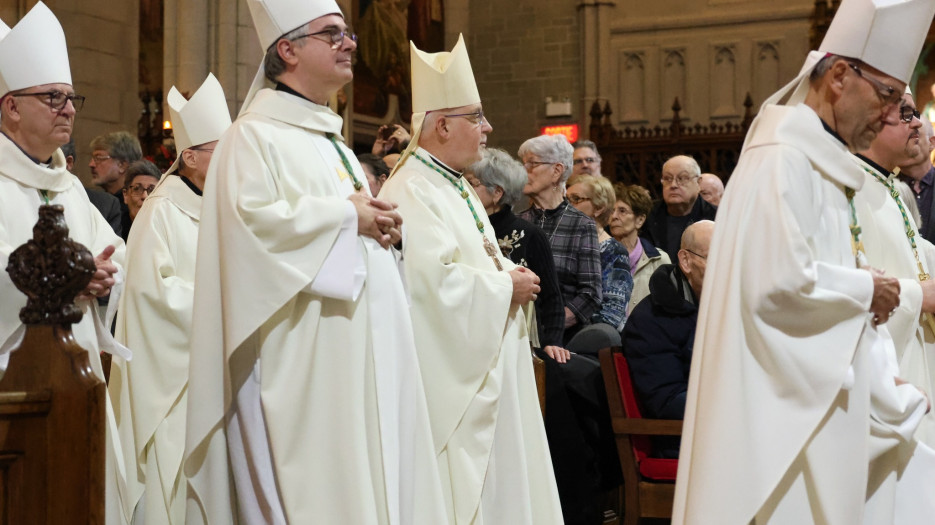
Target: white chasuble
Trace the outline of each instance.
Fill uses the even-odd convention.
[[[127,243],[127,263],[126,280],[117,315],[116,338],[133,351],[133,360],[114,359],[110,379],[109,390],[114,403],[125,456],[128,481],[128,498],[122,503],[131,516],[141,497],[145,496],[143,510],[137,511],[144,524],[184,524],[186,484],[181,468],[185,442],[185,421],[190,338],[194,287],[195,265],[201,198],[176,175],[165,175],[152,194],[148,196],[136,218]]]
[[[290,94],[263,89],[221,138],[212,159],[204,194],[197,256],[184,471],[189,480],[187,523],[220,524],[238,522],[387,524],[444,523],[444,508],[406,299],[394,256],[371,239],[357,236],[357,216],[347,197],[354,192],[353,180],[327,133],[340,134],[342,119],[330,110]],[[351,150],[334,137],[366,193],[366,179]]]
[[[844,188],[859,189],[865,180],[844,145],[825,130],[816,114],[805,105],[780,106],[766,105],[750,129],[738,164],[719,209],[704,284],[690,376],[672,524],[710,525],[789,524],[855,525],[863,522],[869,462],[883,453],[870,432],[909,435],[918,419],[920,396],[912,396],[910,384],[896,389],[891,371],[885,369],[889,333],[873,328],[868,312],[873,290],[871,273],[857,267],[850,240],[850,209]],[[888,424],[870,423],[877,413]]]
[[[403,263],[411,297],[417,349],[427,395],[434,439],[451,524],[479,524],[542,525],[563,522],[534,379],[525,315],[521,308],[511,307],[512,281],[507,272],[516,266],[495,251],[504,270],[499,272],[484,246],[484,235],[494,247],[498,245],[483,206],[468,183],[461,182],[478,215],[475,219],[460,191],[443,175],[413,156],[384,184],[379,197],[398,204],[404,221]],[[426,150],[418,148],[415,154],[443,171]],[[483,237],[476,224],[479,219],[485,228]]]
[[[882,173],[874,166],[855,156],[854,160],[865,176],[864,186],[855,196],[854,201],[868,264],[900,279],[900,305],[885,325],[893,338],[894,349],[890,365],[894,374],[928,392],[933,392],[933,375],[935,363],[935,337],[921,313],[922,299],[919,272],[928,273],[930,267],[927,255],[921,246],[922,238],[916,234],[918,261],[907,236],[907,229],[917,232],[916,224],[907,207],[901,200],[905,217],[890,190],[882,181],[895,182],[889,173]],[[882,456],[874,461],[870,472],[871,518],[876,523],[886,523],[888,518],[898,525],[929,523],[935,512],[933,493],[920,490],[925,486],[902,479],[907,470],[920,478],[925,471],[928,477],[935,477],[935,451],[931,447],[935,437],[935,415],[930,411],[921,421],[913,440],[899,440]],[[897,492],[902,494],[897,504]]]
[[[6,135],[0,134],[0,267],[6,268],[10,253],[33,237],[33,227],[38,219],[38,207],[46,202],[39,190],[46,190],[50,204],[63,206],[65,221],[69,229],[69,238],[82,244],[96,257],[109,245],[115,246],[116,250],[111,259],[119,269],[116,279],[122,283],[125,250],[124,243],[88,199],[86,192],[77,177],[67,172],[62,151],[57,149],[48,168],[35,164]],[[82,297],[75,302],[83,314],[81,321],[71,326],[76,342],[88,351],[91,367],[100,379],[104,380],[100,351],[114,352],[117,346],[109,332],[107,321],[100,319],[96,302]],[[106,521],[107,525],[127,523],[129,518],[121,510],[119,494],[125,490],[123,460],[111,403],[108,396],[106,403],[107,420],[106,445]],[[27,297],[16,289],[5,270],[0,277],[0,348],[3,363],[2,368],[6,369],[7,353],[22,340],[25,328],[19,319],[19,312],[26,305]],[[111,300],[115,305],[119,298],[119,285],[112,290]]]

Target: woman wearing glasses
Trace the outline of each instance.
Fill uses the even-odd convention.
[[[564,184],[572,173],[573,149],[564,136],[548,136],[543,135],[528,140],[522,144],[518,152],[526,170],[528,181],[522,192],[529,197],[533,206],[520,216],[542,229],[549,240],[565,306],[565,342],[591,321],[591,317],[600,310],[602,285],[599,249],[595,223],[592,219],[569,204],[564,195]]]
[[[128,167],[123,192],[124,200],[129,210],[130,223],[123,231],[125,241],[128,237],[130,228],[145,200],[155,188],[161,176],[159,168],[153,163],[145,159],[134,162]]]
[[[652,199],[648,190],[642,186],[617,183],[614,187],[616,198],[616,203],[609,222],[610,234],[625,247],[628,252],[633,285],[627,311],[628,315],[638,303],[649,294],[649,279],[655,269],[662,265],[671,263],[670,257],[663,251],[644,238],[639,236],[639,230],[645,222],[652,207]]]
[[[590,175],[575,175],[569,179],[566,194],[568,201],[580,211],[591,217],[595,221],[600,250],[602,281],[602,297],[601,308],[592,318],[592,322],[608,325],[618,334],[622,330],[627,318],[628,307],[633,286],[628,251],[624,246],[605,231],[613,211],[616,200],[614,189],[609,180],[603,177]],[[594,348],[595,353],[600,348]]]
[[[501,253],[515,263],[530,268],[540,279],[540,292],[534,303],[536,314],[538,345],[546,354],[560,362],[565,362],[569,354],[562,348],[564,329],[564,306],[548,240],[540,228],[514,215],[512,207],[520,197],[527,180],[523,166],[504,151],[497,149],[486,149],[482,160],[465,170],[464,177],[471,184],[484,206],[495,232]]]

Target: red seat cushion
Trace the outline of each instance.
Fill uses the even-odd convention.
[[[678,459],[663,459],[649,457],[652,449],[651,442],[649,436],[631,435],[630,438],[641,475],[648,478],[658,480],[675,480],[678,463]],[[614,361],[622,400],[626,416],[633,419],[642,418],[631,379],[628,363],[622,353],[614,352]]]
[[[639,461],[639,469],[642,476],[656,480],[669,480],[674,481],[676,478],[678,463],[678,459],[666,459],[645,457]]]

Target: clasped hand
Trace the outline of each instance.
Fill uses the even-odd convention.
[[[383,248],[387,249],[401,240],[401,233],[402,217],[396,210],[397,204],[373,198],[361,193],[355,193],[347,198],[355,205],[358,218],[358,234],[374,238]]]

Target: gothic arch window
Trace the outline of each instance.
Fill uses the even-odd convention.
[[[774,42],[763,42],[757,44],[754,67],[754,104],[759,105],[780,87],[780,70],[778,44]]]
[[[712,76],[712,89],[711,96],[713,112],[711,116],[732,116],[736,114],[736,61],[733,46],[715,46],[714,51],[714,58]]]
[[[619,97],[622,102],[623,109],[621,117],[623,121],[639,121],[645,119],[644,107],[645,103],[645,85],[646,77],[644,56],[642,52],[624,52],[621,58],[622,66],[620,70],[620,92]]]
[[[673,101],[678,97],[682,110],[683,117],[687,108],[686,83],[685,49],[666,51],[663,63],[663,68],[660,105],[660,114],[663,120],[671,119]]]

